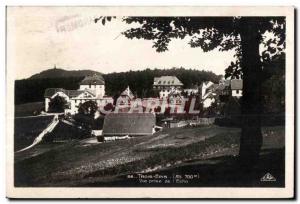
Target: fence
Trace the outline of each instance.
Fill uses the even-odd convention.
[[[194,120],[187,120],[175,121],[171,121],[169,127],[172,128],[181,127],[190,126],[194,126],[211,125],[215,123],[215,118],[198,118]]]

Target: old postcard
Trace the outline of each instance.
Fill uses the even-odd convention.
[[[40,7],[8,6],[6,19],[7,61],[6,73],[7,83],[7,136],[7,197],[12,198],[253,198],[294,198],[294,7],[288,7],[66,7]]]

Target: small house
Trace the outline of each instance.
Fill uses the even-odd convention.
[[[236,97],[240,97],[242,96],[243,84],[243,80],[239,79],[232,79],[230,85],[231,91],[232,96]]]
[[[116,103],[119,106],[130,106],[130,103],[135,97],[131,90],[130,89],[129,85],[120,95],[117,100]]]

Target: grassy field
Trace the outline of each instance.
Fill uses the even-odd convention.
[[[34,102],[30,103],[23,104],[17,105],[15,105],[15,117],[17,117],[30,116],[39,114],[44,108],[44,102]]]
[[[39,116],[37,117],[15,118],[14,133],[14,147],[15,151],[19,150],[28,146],[32,143],[37,136],[47,127],[53,118],[53,116]]]
[[[236,128],[229,128],[214,126],[207,127],[183,128],[166,129],[152,136],[138,137],[120,141],[101,143],[97,143],[95,138],[91,138],[78,141],[72,141],[58,145],[52,146],[45,144],[38,145],[24,153],[15,155],[15,186],[59,186],[63,187],[72,186],[118,186],[127,185],[123,178],[129,174],[133,174],[138,172],[143,173],[168,171],[170,173],[188,165],[197,166],[197,165],[204,166],[217,158],[235,158],[238,153],[240,129]],[[264,129],[264,142],[263,153],[272,149],[281,150],[284,146],[284,127],[271,127]],[[205,182],[194,184],[199,187]]]

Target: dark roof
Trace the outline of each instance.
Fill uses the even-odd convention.
[[[52,97],[55,93],[60,92],[62,92],[66,94],[67,96],[66,90],[62,88],[47,88],[44,93],[44,97],[48,98],[46,97]]]
[[[80,85],[104,85],[105,83],[104,78],[100,75],[95,74],[91,76],[86,76],[80,83]]]
[[[155,120],[155,116],[151,113],[111,113],[107,115],[106,115],[104,120],[103,129],[103,135],[106,136],[112,136],[133,135],[152,135],[152,129],[155,124],[156,118]]]
[[[156,77],[155,76],[153,85],[166,86],[181,86],[183,85],[181,81],[175,76],[163,76],[159,77]]]
[[[221,91],[225,89],[226,87],[226,85],[224,84],[219,84],[217,88],[216,89],[217,91]]]
[[[121,96],[127,96],[131,99],[134,98],[134,95],[130,89],[129,86],[121,93],[120,97]]]
[[[229,86],[230,84],[230,80],[225,80],[224,83],[225,86]]]
[[[75,97],[79,96],[80,94],[84,92],[84,90],[65,90],[67,91],[67,95],[72,98]]]
[[[232,79],[231,82],[231,90],[242,90],[243,88],[243,80],[239,79]]]
[[[59,92],[63,92],[64,93],[68,96],[71,97],[75,97],[79,95],[85,91],[83,90],[66,90],[62,88],[50,88],[46,89],[44,93],[44,97],[47,98],[52,97],[55,93]]]

